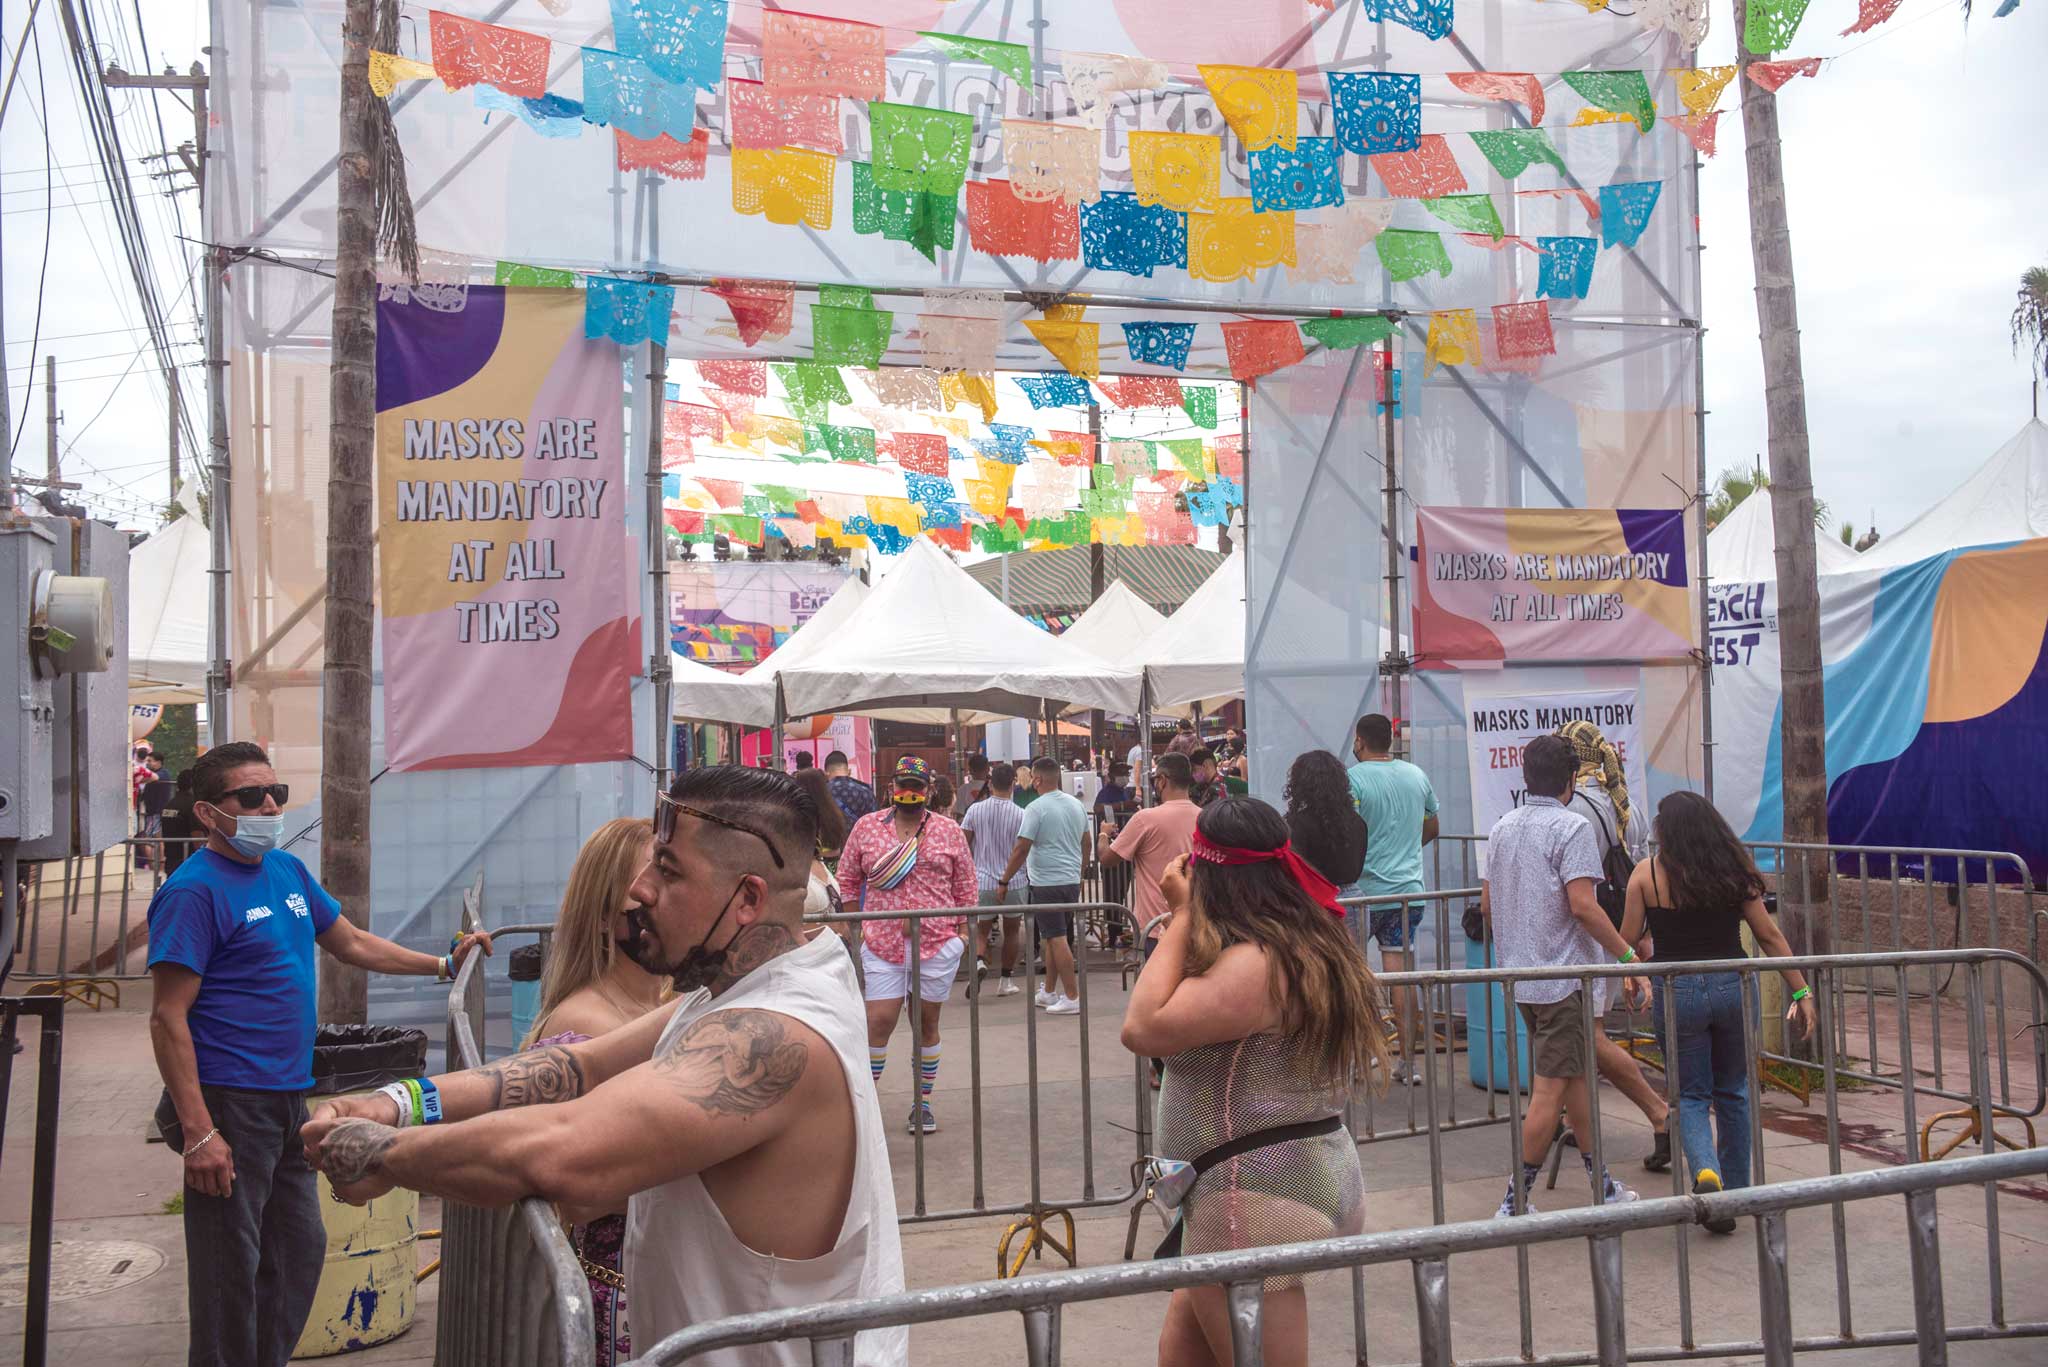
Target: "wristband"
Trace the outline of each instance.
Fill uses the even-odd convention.
[[[1637,957],[1632,947],[1625,946],[1619,958],[1620,964],[1628,964],[1636,961]]]
[[[208,1143],[218,1137],[220,1131],[216,1127],[211,1129],[195,1143],[181,1153],[181,1158],[188,1158],[197,1152]]]
[[[438,1093],[438,1089],[431,1079],[422,1077],[414,1083],[420,1094],[422,1123],[429,1125],[441,1123],[443,1117],[441,1101]]]
[[[413,1123],[413,1114],[411,1097],[403,1081],[389,1084],[379,1089],[376,1094],[388,1098],[393,1102],[397,1115],[393,1123],[395,1128],[404,1128]]]
[[[1796,1004],[1801,1001],[1805,1000],[1811,996],[1811,991],[1810,987],[1801,987],[1791,994],[1790,1001]]]
[[[451,956],[443,956],[436,961],[436,975],[437,981],[451,981],[454,975],[452,960]]]
[[[410,1124],[418,1125],[423,1123],[423,1110],[420,1087],[417,1079],[405,1079],[402,1084],[405,1089],[410,1110]]]

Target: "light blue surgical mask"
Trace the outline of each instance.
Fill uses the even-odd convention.
[[[222,838],[239,854],[251,860],[258,860],[265,853],[277,847],[281,838],[283,826],[283,814],[243,814],[236,817],[236,831],[232,834],[223,834]]]

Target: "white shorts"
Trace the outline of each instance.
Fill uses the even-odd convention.
[[[923,1001],[940,1002],[948,999],[965,951],[965,940],[956,937],[919,965],[918,994]],[[902,1000],[909,995],[910,970],[907,962],[902,964],[889,962],[863,944],[861,954],[864,977],[864,998],[870,1001]],[[914,947],[907,943],[906,952],[914,952]]]

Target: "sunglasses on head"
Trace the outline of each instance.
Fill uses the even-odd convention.
[[[267,785],[252,785],[226,790],[221,795],[221,801],[231,799],[244,809],[256,809],[262,806],[266,795],[273,799],[280,808],[288,802],[289,786],[283,783],[274,783]]]
[[[773,841],[764,833],[753,827],[681,802],[664,793],[658,793],[653,825],[656,840],[663,845],[669,843],[673,837],[678,814],[685,814],[713,824],[754,836],[766,846],[776,868],[783,869],[785,864]]]

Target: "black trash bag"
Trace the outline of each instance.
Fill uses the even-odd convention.
[[[510,953],[508,979],[514,982],[534,982],[542,980],[545,958],[541,944],[536,943],[521,946]]]
[[[1462,915],[1462,927],[1464,935],[1468,940],[1479,943],[1485,943],[1489,938],[1490,928],[1477,903],[1468,903]]]
[[[313,1095],[333,1095],[370,1090],[404,1078],[420,1076],[426,1071],[428,1036],[414,1027],[325,1024],[319,1026],[313,1052]]]

